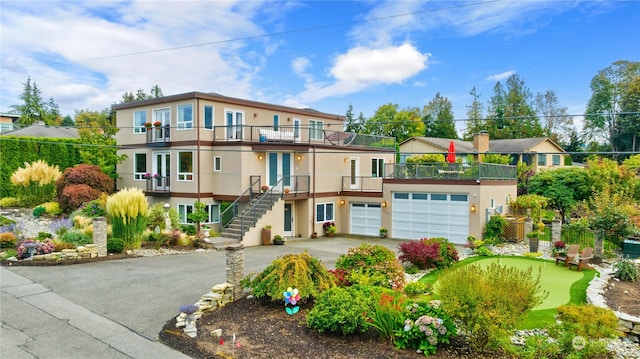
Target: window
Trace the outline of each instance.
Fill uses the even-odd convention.
[[[193,114],[192,105],[191,104],[187,105],[182,105],[178,106],[178,114],[177,123],[178,129],[189,129],[193,128]]]
[[[145,133],[146,131],[145,124],[147,121],[147,119],[146,114],[147,116],[146,110],[141,110],[143,111],[138,111],[134,112],[134,133],[138,134],[141,133]]]
[[[316,206],[316,222],[320,222],[333,221],[334,219],[334,203],[318,203]]]
[[[552,158],[552,164],[555,166],[560,166],[560,155],[553,155]]]
[[[178,204],[178,212],[179,222],[183,224],[192,223],[194,223],[192,221],[188,219],[188,215],[192,213],[193,211],[193,205],[187,204]]]
[[[153,118],[154,122],[159,122],[163,125],[169,125],[170,123],[170,108],[166,108],[164,109],[153,110]]]
[[[178,181],[193,181],[193,152],[178,152]]]
[[[396,199],[409,199],[409,195],[408,193],[404,193],[396,192],[393,195],[395,200]]]
[[[545,166],[546,164],[546,159],[547,155],[545,154],[539,154],[538,157],[538,165],[541,166]]]
[[[203,125],[205,129],[213,129],[214,117],[214,115],[213,106],[204,106],[204,121]]]
[[[384,159],[380,158],[372,158],[372,169],[371,176],[374,177],[383,177],[384,171]]]
[[[321,121],[314,120],[310,120],[309,123],[309,135],[310,139],[323,139],[323,127],[324,123]]]
[[[207,223],[219,223],[220,221],[220,205],[218,204],[209,204],[209,205],[205,207],[205,210],[208,214],[208,218]]]
[[[217,172],[221,171],[221,156],[214,156],[213,161],[213,170]]]
[[[239,111],[231,110],[225,110],[226,132],[226,138],[228,139],[241,140],[243,135],[243,112]]]
[[[274,113],[273,122],[273,127],[274,131],[278,131],[279,127],[279,115],[275,114]]]
[[[145,153],[136,153],[134,156],[134,180],[145,180],[144,176],[147,172],[146,155]]]

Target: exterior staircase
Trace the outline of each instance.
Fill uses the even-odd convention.
[[[269,191],[252,199],[244,208],[220,233],[220,237],[233,241],[227,244],[238,243],[242,240],[243,236],[250,228],[254,227],[258,220],[273,207],[274,203],[281,199],[282,194],[271,191]]]

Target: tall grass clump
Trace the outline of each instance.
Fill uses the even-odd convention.
[[[55,198],[55,184],[62,174],[57,166],[50,166],[43,159],[30,164],[26,163],[24,168],[20,167],[11,175],[11,182],[17,189],[17,196],[21,205],[25,206],[29,206],[50,201]]]
[[[139,248],[141,244],[141,235],[144,231],[146,227],[146,217],[148,212],[149,206],[143,192],[137,188],[126,188],[108,197],[106,203],[106,211],[111,221],[113,237],[122,238],[126,249]]]
[[[479,350],[486,348],[493,350],[501,348],[503,344],[509,341],[509,332],[515,328],[518,321],[525,317],[529,311],[544,300],[548,294],[541,289],[540,282],[540,272],[534,277],[531,268],[521,270],[514,267],[494,263],[484,269],[478,265],[472,264],[453,269],[440,276],[435,286],[436,293],[442,298],[442,309],[459,322],[466,335],[470,345],[475,349]]]

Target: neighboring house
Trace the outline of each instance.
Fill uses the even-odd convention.
[[[405,162],[408,157],[419,154],[428,153],[447,153],[450,142],[454,142],[456,155],[464,160],[467,154],[477,158],[477,155],[488,152],[498,154],[505,154],[510,156],[512,165],[522,162],[534,166],[534,171],[564,166],[565,151],[551,139],[543,137],[539,138],[506,139],[500,140],[490,140],[488,133],[477,133],[472,141],[466,141],[427,137],[412,137],[399,144],[401,164]]]
[[[41,120],[39,122],[29,126],[5,132],[3,130],[2,135],[7,136],[51,138],[67,138],[76,139],[80,138],[77,128],[73,127],[53,126],[45,125]]]
[[[15,122],[17,122],[20,116],[16,114],[0,113],[0,133],[2,133],[13,130]]]
[[[241,239],[243,244],[249,246],[261,244],[261,228],[271,224],[273,233],[290,237],[312,237],[313,233],[323,236],[323,222],[334,222],[339,233],[377,236],[381,226],[389,227],[389,235],[395,238],[445,237],[456,243],[465,243],[469,233],[480,237],[487,218],[485,210],[495,212],[507,197],[516,195],[515,167],[485,164],[468,166],[462,170],[435,169],[430,173],[410,172],[406,165],[393,163],[396,154],[394,138],[343,132],[344,116],[251,101],[211,93],[192,92],[182,94],[116,105],[118,153],[127,155],[127,160],[118,166],[118,188],[137,187],[144,190],[151,204],[166,203],[177,209],[181,223],[185,223],[196,199],[205,203],[209,216],[207,223],[219,225],[222,237]]]

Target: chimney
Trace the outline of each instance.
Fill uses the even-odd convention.
[[[487,132],[485,131],[481,131],[478,133],[474,134],[473,143],[474,148],[479,154],[482,153],[489,151],[489,136]]]

